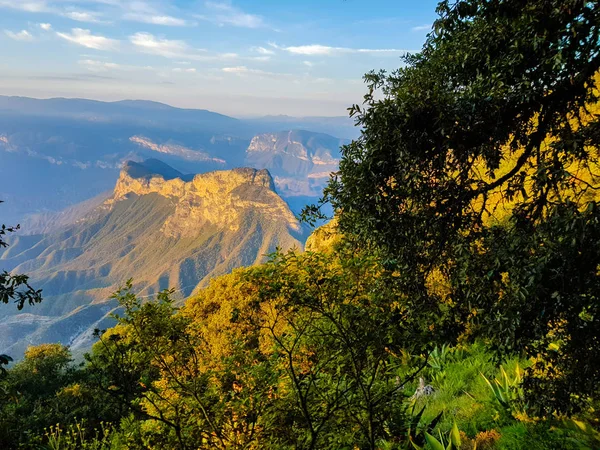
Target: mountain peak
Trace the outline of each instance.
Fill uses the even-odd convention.
[[[115,187],[113,197],[107,201],[107,205],[113,205],[134,195],[140,196],[155,194],[172,200],[175,205],[175,212],[165,223],[162,229],[164,234],[174,237],[190,236],[196,234],[202,225],[210,224],[224,229],[237,230],[243,226],[243,219],[249,211],[262,211],[271,222],[280,222],[296,233],[301,231],[300,225],[284,200],[276,193],[273,179],[268,170],[245,168],[215,171],[196,175],[191,178],[182,174],[169,166],[157,160],[149,160],[142,163],[129,162],[125,164]]]
[[[246,182],[253,185],[260,186],[267,188],[270,190],[275,191],[275,186],[274,181],[270,173],[267,169],[256,169],[244,167],[245,168],[236,168],[230,171],[240,177],[243,180],[247,180]]]
[[[265,188],[275,193],[275,186],[274,181],[269,171],[265,169],[239,168],[228,170],[223,170],[193,175],[185,175],[168,165],[157,159],[149,159],[142,162],[127,161],[123,164],[120,176],[114,189],[114,200],[119,200],[131,193],[139,195],[143,195],[154,192],[167,197],[179,197],[183,195],[186,189],[197,189],[199,186],[214,183],[218,184],[221,189],[232,190],[243,185],[252,185]]]
[[[127,161],[123,164],[122,171],[124,173],[128,176],[135,179],[144,178],[150,178],[157,175],[162,177],[166,180],[170,180],[176,178],[183,178],[183,174],[170,166],[157,159],[148,159],[142,162]]]

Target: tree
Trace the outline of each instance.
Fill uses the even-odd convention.
[[[301,255],[295,253],[275,254],[271,262],[253,271],[252,283],[258,287],[262,308],[262,327],[266,332],[265,341],[270,342],[282,373],[279,390],[282,400],[277,416],[285,418],[278,437],[290,448],[380,448],[382,441],[408,443],[404,434],[398,431],[405,423],[405,388],[425,366],[427,360],[418,358],[415,364],[408,364],[403,355],[425,353],[433,339],[427,322],[421,320],[422,316],[412,312],[397,294],[394,276],[384,270],[376,258],[340,249],[329,254],[307,252]]]
[[[253,345],[256,329],[245,327],[223,315],[211,304],[192,307],[185,313],[179,313],[171,298],[172,291],[163,291],[155,300],[143,302],[134,295],[129,283],[115,294],[126,314],[118,317],[118,326],[99,335],[100,339],[88,357],[90,376],[106,392],[134,413],[137,421],[139,440],[133,445],[148,448],[247,448],[261,436],[258,422],[265,404],[270,402],[267,393],[277,379],[270,371],[264,356]],[[233,286],[224,293],[216,289],[216,294],[225,295],[223,309],[237,304],[241,307],[245,300]],[[219,327],[214,327],[216,319]]]
[[[13,366],[0,382],[0,445],[4,448],[16,448],[29,442],[31,438],[42,435],[44,428],[56,424],[57,420],[64,421],[74,410],[61,411],[58,393],[74,380],[74,371],[70,369],[71,355],[67,348],[59,344],[45,344],[35,347],[29,347],[25,353],[24,358]]]
[[[0,301],[6,304],[13,299],[20,311],[26,302],[32,305],[41,302],[42,298],[41,294],[42,290],[36,290],[28,284],[29,277],[27,275],[11,274],[6,271],[0,272]],[[21,227],[8,227],[3,224],[0,228],[0,250],[9,246],[3,238],[8,234],[16,231]],[[0,354],[0,371],[5,372],[4,366],[8,364],[13,360],[9,355]]]
[[[130,283],[115,295],[124,310],[117,327],[99,334],[100,339],[88,357],[88,382],[94,383],[133,413],[138,422],[125,433],[137,437],[130,445],[148,448],[294,448],[301,449],[340,448],[354,445],[374,450],[384,441],[400,445],[407,444],[405,390],[427,363],[425,356],[433,340],[431,325],[397,296],[394,274],[385,270],[376,258],[342,249],[327,253],[275,253],[266,265],[238,270],[214,280],[180,309],[175,307],[168,290],[154,300],[141,302],[132,292]]]
[[[28,281],[29,277],[25,275],[11,275],[8,271],[3,271],[0,275],[0,301],[7,303],[11,300],[15,301],[19,310],[21,310],[26,302],[32,305],[42,301],[41,290],[36,290],[29,285]],[[7,234],[14,232],[20,229],[19,225],[13,227],[2,225],[0,228],[0,248],[4,248],[9,247],[4,238]]]
[[[393,73],[370,73],[365,77],[369,88],[364,104],[349,109],[363,130],[359,139],[344,147],[340,170],[327,187],[323,201],[333,204],[341,232],[359,247],[380,254],[388,268],[399,273],[403,291],[424,311],[439,311],[438,332],[451,340],[463,335],[484,335],[491,338],[499,351],[524,350],[544,361],[528,374],[529,394],[539,393],[539,384],[550,394],[538,398],[541,411],[573,411],[599,390],[592,381],[600,376],[600,349],[598,260],[595,241],[600,229],[596,192],[599,188],[598,155],[600,140],[597,76],[600,66],[600,2],[582,0],[463,0],[441,2],[437,10],[440,16],[420,53],[405,57],[406,66]]]

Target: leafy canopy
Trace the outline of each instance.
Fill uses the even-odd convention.
[[[600,3],[582,0],[465,0],[438,4],[439,17],[421,52],[406,58],[406,65],[393,73],[371,73],[365,77],[369,87],[364,104],[349,109],[363,130],[361,137],[344,148],[339,172],[331,181],[322,200],[334,206],[341,232],[360,247],[381,255],[390,269],[398,271],[404,293],[423,309],[438,310],[440,304],[448,305],[437,329],[448,337],[486,335],[500,351],[523,350],[541,358],[537,377],[531,370],[528,387],[535,398],[543,411],[570,411],[598,391],[592,380],[600,375],[598,308],[599,291],[597,238],[600,227],[596,191],[598,187],[598,149],[600,142],[597,77],[600,66]]]

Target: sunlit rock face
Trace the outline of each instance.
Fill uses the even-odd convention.
[[[245,215],[251,211],[259,213],[275,225],[285,226],[296,232],[300,231],[299,223],[285,202],[277,195],[272,177],[267,170],[259,170],[244,168],[195,175],[191,180],[186,181],[185,176],[171,172],[154,173],[139,163],[127,162],[124,167],[115,188],[113,197],[109,203],[121,200],[131,195],[145,195],[153,193],[172,199],[176,204],[174,214],[168,218],[160,230],[170,237],[193,236],[205,225],[209,224],[234,231],[243,227]]]

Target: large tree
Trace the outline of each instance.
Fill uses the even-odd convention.
[[[571,411],[599,391],[595,381],[600,375],[600,284],[597,272],[600,265],[600,216],[595,191],[599,189],[598,154],[600,131],[596,82],[600,64],[600,2],[579,0],[466,0],[441,2],[437,10],[440,16],[420,53],[406,57],[404,66],[392,74],[372,73],[365,77],[369,87],[364,104],[350,108],[363,130],[361,137],[344,148],[339,173],[333,178],[323,198],[335,207],[341,231],[359,246],[381,254],[389,269],[399,273],[406,293],[423,310],[440,314],[439,334],[447,338],[484,333],[501,350],[526,350],[533,356],[541,356],[526,385],[544,411]]]

